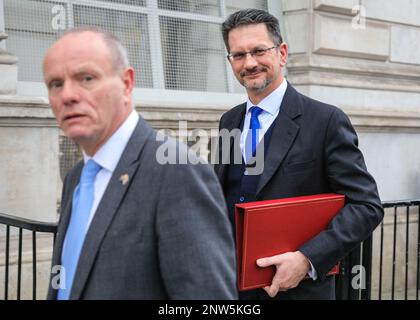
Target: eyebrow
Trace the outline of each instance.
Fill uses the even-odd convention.
[[[94,65],[90,63],[86,63],[76,68],[74,74],[79,75],[85,74],[88,73],[100,73],[100,68],[99,68]]]

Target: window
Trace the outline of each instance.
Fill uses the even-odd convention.
[[[130,62],[136,71],[137,77],[136,87],[141,88],[229,93],[242,92],[240,87],[236,84],[230,71],[220,30],[221,24],[227,15],[239,9],[250,7],[267,9],[267,0],[103,0],[99,1],[91,0],[3,0],[6,32],[9,36],[6,43],[7,50],[18,56],[19,60],[18,78],[20,82],[42,82],[42,60],[46,51],[63,30],[72,26],[93,25],[108,30],[120,38],[128,50]]]

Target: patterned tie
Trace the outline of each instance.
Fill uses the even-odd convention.
[[[65,272],[65,288],[59,289],[57,297],[58,300],[68,300],[70,295],[71,290],[75,273],[87,230],[90,213],[93,204],[94,196],[94,185],[95,177],[102,167],[91,159],[89,159],[83,168],[79,184],[76,188],[73,194],[72,211],[70,220],[66,234],[61,258],[61,262]]]
[[[262,113],[263,109],[262,109],[257,106],[254,106],[250,108],[251,114],[250,126],[246,140],[245,153],[246,157],[245,161],[247,162],[255,155],[258,143],[258,129],[260,129],[260,124],[258,118],[258,116]]]

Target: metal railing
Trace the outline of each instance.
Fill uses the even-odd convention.
[[[400,278],[403,273],[404,279],[399,279],[399,284],[403,283],[403,299],[412,299],[419,300],[420,276],[420,200],[410,200],[408,201],[400,201],[384,202],[385,216],[384,220],[376,229],[374,233],[341,261],[340,266],[340,273],[336,278],[336,299],[345,300],[396,299],[397,273]],[[32,299],[36,300],[37,280],[37,233],[53,233],[54,241],[57,230],[57,224],[40,222],[12,216],[0,213],[0,225],[5,226],[5,272],[4,299],[9,299],[10,244],[11,228],[16,228],[18,232],[17,241],[17,277],[16,298],[21,300],[22,270],[22,252],[23,230],[31,232],[32,252]],[[386,250],[391,250],[390,254],[385,254]],[[410,223],[416,226],[410,229]],[[413,276],[416,282],[413,288]],[[391,244],[386,246],[386,239]],[[388,267],[387,274],[383,271]],[[409,295],[410,290],[415,292]],[[404,272],[398,272],[397,268]],[[387,283],[389,288],[385,289]],[[397,236],[400,230],[400,237]]]
[[[347,256],[341,263],[340,275],[336,279],[336,294],[338,299],[347,300],[366,300],[375,299],[380,300],[385,299],[394,300],[398,298],[405,300],[419,300],[420,274],[420,200],[407,200],[405,201],[395,201],[383,202],[385,213],[384,219],[371,236]],[[399,290],[400,296],[396,297]],[[397,290],[397,283],[400,289]]]
[[[17,279],[16,296],[17,300],[21,300],[22,270],[22,258],[23,230],[27,230],[31,232],[32,252],[32,299],[36,301],[37,277],[37,233],[52,233],[55,241],[55,237],[57,230],[57,223],[48,223],[31,220],[19,217],[11,216],[6,214],[0,213],[0,225],[5,225],[5,262],[4,267],[5,271],[4,278],[4,299],[9,300],[9,282],[10,260],[11,227],[17,229],[18,233],[17,265],[16,263],[17,271]]]
[[[364,241],[355,249],[346,256],[340,263],[340,272],[336,279],[336,298],[339,300],[371,300],[371,289],[372,245],[372,236]],[[358,278],[354,279],[356,275]]]

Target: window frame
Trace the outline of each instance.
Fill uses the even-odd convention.
[[[180,103],[185,102],[185,96],[194,97],[194,101],[197,100],[197,104],[202,104],[209,105],[205,102],[210,100],[216,105],[225,105],[230,101],[235,102],[246,97],[245,89],[242,94],[235,92],[234,85],[235,79],[228,62],[224,62],[227,84],[227,92],[221,92],[200,91],[180,90],[173,90],[165,89],[165,74],[160,32],[154,32],[153,36],[149,36],[149,43],[151,54],[152,77],[153,88],[134,88],[133,93],[134,101],[138,100],[155,101],[157,96],[166,101],[168,100],[161,97],[169,95],[174,103]],[[226,0],[219,0],[219,8],[220,16],[210,16],[193,13],[167,10],[158,8],[158,0],[147,0],[144,7],[125,4],[99,1],[85,0],[44,0],[53,3],[61,3],[65,6],[68,17],[69,28],[74,27],[73,8],[74,5],[79,5],[107,9],[146,14],[148,18],[148,24],[149,30],[156,30],[160,31],[159,17],[163,16],[168,17],[208,23],[212,23],[221,25],[227,15],[226,4]],[[42,82],[18,81],[18,94],[25,96],[38,96],[47,97],[47,90]],[[281,1],[275,0],[267,0],[268,10],[277,16],[282,12]],[[0,0],[0,30],[5,30],[4,19],[3,0]],[[284,30],[283,19],[279,19],[281,23],[281,28]],[[7,39],[1,45],[7,48]]]

